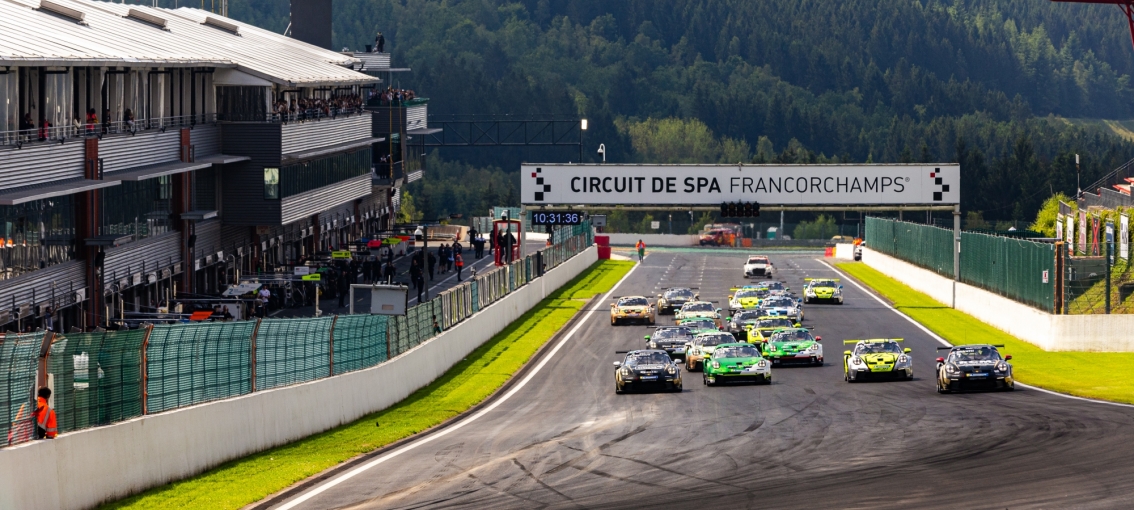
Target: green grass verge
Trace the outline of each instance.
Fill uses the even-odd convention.
[[[254,502],[335,465],[437,425],[465,411],[494,393],[594,296],[609,291],[635,264],[631,262],[600,261],[540,303],[472,353],[438,379],[392,407],[366,416],[352,423],[285,445],[227,463],[193,478],[159,487],[102,507],[135,509],[170,508],[237,509]]]
[[[838,264],[838,268],[874,290],[892,302],[893,306],[954,345],[970,343],[1004,344],[1003,353],[1013,355],[1012,363],[1017,380],[1023,383],[1072,395],[1134,404],[1134,353],[1086,352],[1048,352],[997,329],[967,314],[955,310],[861,263],[847,262]]]

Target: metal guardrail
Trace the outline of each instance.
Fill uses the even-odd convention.
[[[99,426],[141,416],[323,378],[380,365],[461,322],[594,244],[589,224],[581,227],[565,227],[554,237],[556,243],[512,263],[481,274],[408,310],[406,316],[342,315],[329,317],[149,325],[137,330],[61,334],[45,333],[0,335],[0,435],[5,441],[0,447],[30,441],[34,431],[35,388],[46,384],[53,388],[53,401],[61,432]]]

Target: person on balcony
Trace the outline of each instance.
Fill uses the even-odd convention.
[[[130,133],[135,131],[135,119],[131,109],[125,109],[123,118]]]
[[[89,136],[95,134],[95,127],[98,123],[98,118],[96,112],[94,108],[89,108],[86,115],[85,126],[86,124],[86,134]]]
[[[375,43],[375,51],[378,53],[383,53],[384,51],[385,38],[381,32],[378,32],[376,36]]]
[[[30,113],[25,113],[21,119],[19,125],[19,130],[21,131],[21,135],[30,138],[35,130],[35,124]]]
[[[45,118],[41,117],[39,132],[39,140],[44,141],[48,140],[50,135],[50,130],[53,125]]]

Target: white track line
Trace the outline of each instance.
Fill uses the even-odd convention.
[[[946,347],[954,345],[928,329],[923,325],[902,312],[896,309],[877,296],[876,294],[861,285],[823,260],[817,259],[817,260],[877,301],[885,307],[891,310],[914,325]],[[1019,382],[1016,382],[1017,385],[1033,390],[1065,398],[1101,404],[1130,408],[1134,408],[1134,405],[1076,396],[1053,391]]]
[[[594,312],[600,308],[596,308],[587,312],[584,316],[538,364],[518,383],[505,394],[491,404],[472,415],[434,434],[429,435],[417,441],[410,442],[390,452],[336,477],[325,483],[276,508],[278,510],[290,510],[318,495],[376,466],[401,454],[445,436],[457,430],[490,412],[521,390],[574,335],[589,319]],[[636,263],[599,301],[607,301],[610,296],[640,265]]]

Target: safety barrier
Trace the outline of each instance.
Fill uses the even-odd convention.
[[[1055,270],[1055,249],[1053,244],[971,232],[961,232],[960,281],[962,281],[1048,312],[1054,311],[1055,282],[1058,275]],[[953,234],[951,230],[930,226],[868,216],[866,224],[866,242],[871,249],[917,265],[947,277],[953,277]]]
[[[53,403],[61,432],[73,431],[355,371],[387,362],[457,324],[587,248],[594,241],[589,224],[556,230],[552,238],[558,242],[506,265],[481,274],[407,310],[406,316],[347,315],[326,317],[152,325],[137,330],[58,334],[54,333],[0,335],[0,432],[7,439],[0,447],[32,440],[35,387],[46,385],[53,387]]]

